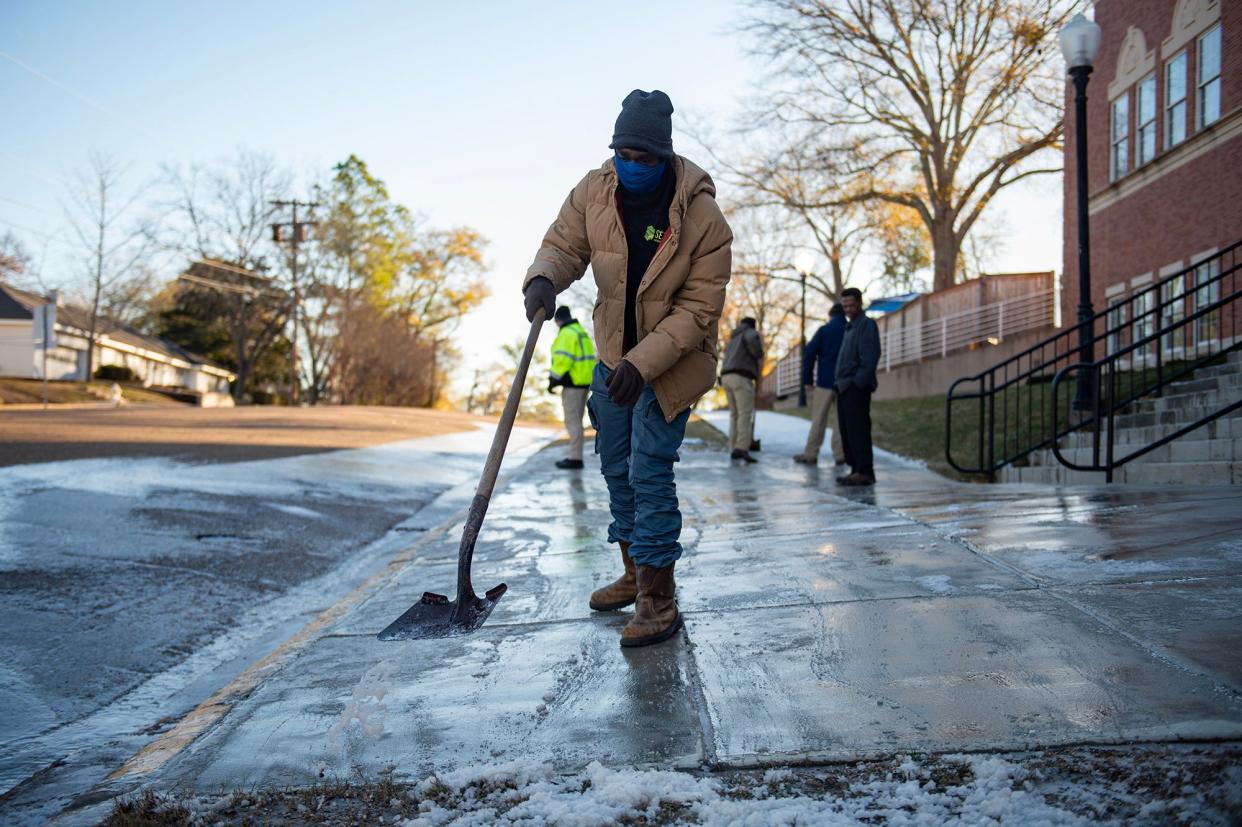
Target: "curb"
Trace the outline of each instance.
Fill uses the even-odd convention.
[[[141,749],[92,788],[79,796],[50,820],[49,824],[77,824],[80,817],[92,818],[86,811],[135,789],[225,717],[233,708],[297,657],[304,647],[319,638],[320,634],[390,579],[415,558],[419,550],[438,541],[463,520],[468,508],[468,501],[391,558],[382,568],[321,613],[266,655],[246,669],[191,710],[172,728]],[[546,444],[534,450],[500,480],[497,489],[502,491],[526,464],[551,446]],[[473,489],[475,483],[465,483]]]

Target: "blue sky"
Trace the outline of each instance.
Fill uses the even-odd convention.
[[[746,7],[733,2],[525,3],[477,2],[92,2],[0,0],[0,93],[6,124],[0,131],[0,228],[14,228],[40,254],[45,236],[63,233],[64,181],[98,148],[130,163],[133,183],[155,176],[161,163],[209,162],[242,146],[272,152],[306,179],[355,152],[387,183],[394,198],[441,225],[468,224],[488,235],[493,297],[467,319],[460,338],[469,366],[494,359],[499,345],[524,333],[517,285],[560,201],[582,174],[603,161],[620,101],[632,88],[662,88],[680,111],[722,126],[730,124],[740,99],[760,83],[761,69],[746,57],[734,27]],[[1002,199],[996,216],[1021,215],[1020,227],[997,260],[1000,270],[1060,269],[1060,188],[1051,180]],[[52,282],[69,280],[66,244],[48,242],[44,274]]]

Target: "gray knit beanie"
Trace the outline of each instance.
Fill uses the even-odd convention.
[[[649,93],[635,89],[622,101],[622,109],[616,121],[611,149],[627,148],[644,150],[665,159],[673,156],[671,116],[674,108],[668,95],[657,89]]]

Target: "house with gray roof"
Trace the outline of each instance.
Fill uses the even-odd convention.
[[[68,304],[56,303],[53,347],[48,350],[45,361],[42,349],[42,332],[35,323],[41,308],[53,303],[51,298],[0,282],[0,376],[34,379],[42,379],[46,362],[48,379],[85,381],[90,322],[90,311]],[[228,369],[162,338],[144,334],[130,327],[103,319],[96,334],[93,363],[98,367],[113,366],[129,368],[144,386],[192,395],[202,406],[231,406],[233,401],[228,388],[236,376]]]

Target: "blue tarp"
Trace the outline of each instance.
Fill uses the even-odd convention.
[[[896,296],[880,298],[872,301],[867,307],[867,312],[872,313],[889,313],[899,309],[923,294],[915,292]]]

